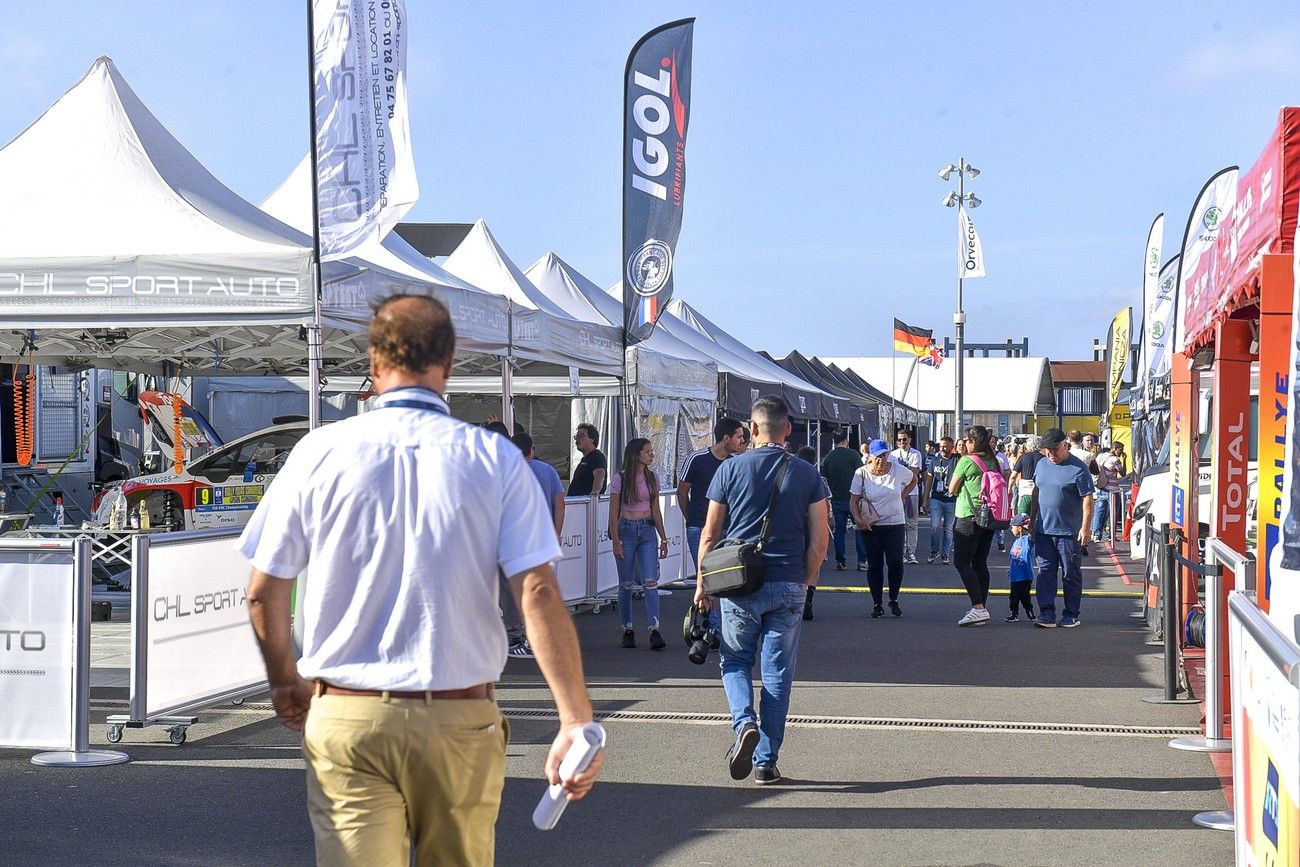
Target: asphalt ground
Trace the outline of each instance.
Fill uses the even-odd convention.
[[[907,566],[902,605],[903,617],[872,620],[862,573],[825,570],[812,621],[803,624],[791,718],[780,762],[785,781],[769,788],[730,780],[723,760],[731,739],[715,654],[702,667],[690,663],[677,632],[691,592],[680,587],[661,599],[667,650],[647,650],[641,604],[635,601],[639,648],[621,649],[617,610],[576,615],[593,700],[610,736],[603,778],[589,798],[571,806],[555,832],[533,829],[530,814],[543,787],[539,771],[555,725],[550,697],[532,660],[510,660],[497,695],[513,729],[497,835],[500,864],[1008,864],[1204,865],[1232,862],[1232,837],[1193,826],[1193,813],[1226,807],[1219,782],[1206,755],[1171,750],[1166,741],[1200,725],[1196,707],[1150,705],[1139,698],[1159,692],[1160,657],[1130,614],[1139,602],[1125,595],[1085,597],[1081,628],[1048,630],[1002,622],[1007,598],[994,596],[990,625],[960,629],[954,625],[967,606],[963,596],[941,594],[961,587],[951,566]],[[0,750],[0,864],[307,864],[313,856],[298,740],[274,721],[265,700],[202,711],[184,746],[172,746],[162,728],[128,730],[119,746],[133,761],[106,768],[50,769],[30,765],[30,751]],[[106,748],[104,716],[125,711],[125,622],[96,624],[91,745]],[[1086,588],[1108,594],[1133,594],[1103,545],[1094,545],[1084,573]],[[993,552],[994,589],[1005,589],[1004,558]]]

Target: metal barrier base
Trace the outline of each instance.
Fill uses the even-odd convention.
[[[86,750],[82,751],[54,751],[37,754],[31,758],[31,763],[42,766],[53,767],[85,767],[113,765],[127,762],[130,758],[128,754],[122,752],[109,750]]]
[[[1175,749],[1197,752],[1216,753],[1231,752],[1232,744],[1231,739],[1217,739],[1198,736],[1196,737],[1177,738],[1170,741],[1169,746]]]
[[[1233,811],[1228,810],[1202,812],[1194,815],[1192,820],[1196,825],[1213,830],[1231,831],[1235,830],[1235,816]]]
[[[1142,702],[1153,704],[1198,704],[1200,699],[1191,697],[1183,698],[1175,698],[1169,699],[1162,696],[1146,696],[1141,698]]]

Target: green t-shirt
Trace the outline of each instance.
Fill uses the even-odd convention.
[[[953,472],[953,479],[962,479],[962,484],[959,490],[956,501],[955,514],[956,518],[975,517],[977,506],[981,499],[982,476],[983,472],[975,462],[968,456],[961,456]]]
[[[845,447],[835,447],[821,461],[821,473],[828,481],[831,491],[831,500],[846,502],[850,500],[850,488],[854,474],[863,464],[860,453]]]

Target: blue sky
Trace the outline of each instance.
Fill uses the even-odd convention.
[[[1029,337],[1032,354],[1084,358],[1121,305],[1138,305],[1144,236],[1156,212],[1168,213],[1167,255],[1177,247],[1191,201],[1208,175],[1226,164],[1252,165],[1285,104],[1300,102],[1300,3],[902,3],[822,2],[797,12],[787,3],[449,3],[409,0],[412,133],[423,196],[407,219],[466,222],[482,216],[521,268],[551,249],[602,286],[618,278],[621,76],[628,49],[643,32],[675,17],[697,16],[685,219],[675,265],[677,293],[747,344],[781,354],[886,354],[893,315],[949,336],[955,298],[956,220],[936,171],[962,154],[983,172],[971,187],[986,204],[974,212],[991,276],[966,283],[969,341]],[[205,3],[69,0],[52,4],[11,4],[0,21],[0,140],[10,140],[78,79],[98,54],[111,55],[146,104],[224,182],[255,203],[269,193],[307,151],[305,2],[225,0]]]

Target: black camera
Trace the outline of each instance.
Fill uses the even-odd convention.
[[[711,630],[709,623],[709,613],[692,604],[689,608],[683,623],[683,636],[688,648],[688,657],[691,662],[698,665],[705,663],[710,649],[716,649],[719,645],[719,636]]]

